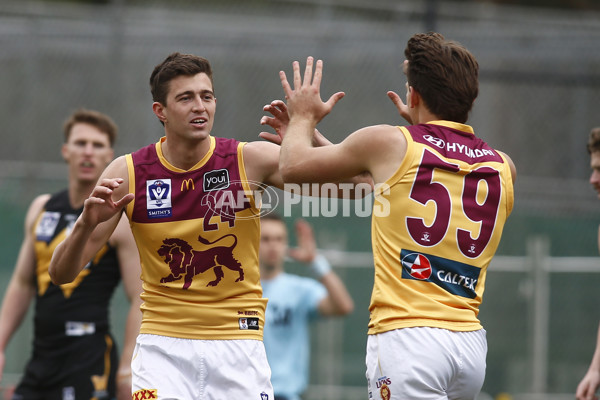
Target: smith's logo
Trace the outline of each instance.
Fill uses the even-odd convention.
[[[203,189],[205,192],[210,191],[219,190],[228,188],[230,184],[228,170],[226,169],[218,169],[220,170],[215,170],[205,173],[203,179]]]
[[[192,191],[193,190],[195,190],[195,185],[193,179],[186,179],[182,181],[180,191],[183,192],[184,190],[184,186],[186,191],[189,191],[191,186]]]

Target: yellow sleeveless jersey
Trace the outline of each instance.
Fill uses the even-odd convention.
[[[396,172],[376,192],[372,222],[372,242],[375,266],[375,278],[370,307],[369,335],[407,327],[435,327],[458,331],[476,330],[481,328],[478,315],[485,284],[486,270],[499,244],[504,224],[513,207],[513,184],[509,164],[502,155],[475,136],[470,126],[446,121],[434,121],[429,123],[398,128],[407,140],[406,156]]]
[[[262,339],[266,300],[262,298],[258,262],[258,249],[260,237],[259,212],[247,181],[242,154],[243,143],[230,139],[210,137],[211,147],[205,157],[192,169],[185,171],[170,165],[163,156],[160,142],[148,146],[126,156],[131,193],[135,193],[135,199],[125,209],[139,250],[142,265],[143,295],[141,333],[193,339]]]

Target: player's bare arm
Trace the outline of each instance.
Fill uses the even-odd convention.
[[[324,285],[327,291],[327,296],[320,301],[318,308],[320,314],[326,316],[339,316],[348,314],[354,310],[354,303],[344,284],[337,274],[332,269],[319,278],[320,282]],[[296,248],[289,249],[289,256],[295,260],[299,261],[306,264],[313,263],[317,256],[317,248],[313,230],[309,223],[301,219],[296,222],[296,233],[298,244]]]
[[[10,339],[20,325],[27,312],[32,299],[35,295],[35,275],[36,261],[33,240],[33,227],[44,205],[48,200],[50,195],[45,194],[37,197],[31,204],[26,215],[24,227],[24,239],[21,245],[14,271],[10,281],[7,287],[0,312],[0,383],[2,380],[3,371],[5,359],[4,353]]]
[[[243,150],[243,154],[244,164],[248,180],[249,180],[253,189],[258,189],[258,183],[276,187],[280,189],[284,187],[283,181],[279,172],[279,159],[280,147],[273,143],[261,141],[253,141],[244,145]]]
[[[510,157],[505,153],[503,152],[498,152],[507,160],[510,169],[513,182],[515,182],[517,175],[516,167],[514,163]]]
[[[286,104],[280,100],[275,100],[269,104],[264,106],[263,110],[269,112],[273,116],[264,116],[261,120],[261,124],[271,126],[275,131],[275,133],[265,132],[261,132],[259,136],[275,144],[280,145],[285,135],[289,121],[289,116]],[[366,195],[372,191],[373,181],[370,173],[365,171],[342,182],[354,184],[349,191],[347,187],[338,191],[337,197],[356,198]],[[333,144],[315,128],[311,141],[313,147],[329,146]],[[314,195],[318,196],[322,194],[304,193],[307,195]],[[325,192],[329,195],[334,194],[329,190]],[[360,190],[353,190],[360,184]],[[329,181],[325,183],[334,182],[335,181]]]
[[[108,240],[115,229],[120,219],[122,210],[133,199],[134,195],[128,192],[128,186],[127,167],[125,157],[119,157],[108,166],[100,178],[98,184],[84,203],[84,210],[76,222],[70,234],[62,243],[58,245],[53,255],[49,268],[49,273],[53,282],[58,285],[73,281],[87,263]]]
[[[312,58],[308,57],[303,83],[300,77],[299,63],[294,62],[294,90],[289,84],[284,72],[280,72],[281,81],[287,99],[290,121],[282,146],[280,161],[280,168],[284,181],[297,183],[308,182],[341,182],[366,172],[370,173],[375,184],[383,182],[393,174],[403,159],[406,149],[406,141],[397,128],[389,125],[380,125],[363,128],[353,133],[342,142],[332,146],[313,147],[311,141],[312,135],[317,123],[329,113],[335,104],[344,95],[339,92],[331,96],[327,102],[323,102],[320,97],[320,83],[322,71],[322,61],[317,61],[313,79],[312,74]]]
[[[576,393],[576,400],[597,400],[596,392],[600,386],[600,326],[599,324],[595,350],[589,367],[584,377],[577,386]]]

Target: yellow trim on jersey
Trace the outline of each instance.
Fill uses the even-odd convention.
[[[216,141],[213,136],[209,136],[210,144],[209,150],[207,152],[201,160],[188,170],[185,170],[172,165],[164,156],[162,149],[162,142],[166,141],[166,137],[162,137],[156,144],[156,151],[159,159],[162,164],[168,169],[175,172],[186,172],[195,170],[200,168],[210,159],[213,154],[214,150],[216,146]]]
[[[135,174],[133,161],[131,152],[130,154],[126,154],[125,158],[127,166],[128,174],[128,181],[129,179],[128,189],[129,193],[136,194],[135,187]],[[130,218],[133,214],[135,202],[135,195],[133,200],[127,204],[126,209],[126,215]],[[131,221],[130,224],[131,226]]]
[[[504,188],[508,191],[506,209],[507,215],[511,214],[514,206],[514,183],[512,177],[512,172],[506,175],[507,183]],[[507,158],[501,152],[497,152],[501,157],[506,165],[509,165]]]
[[[240,142],[237,147],[238,163],[240,175],[240,179],[241,179],[245,194],[249,198],[252,209],[257,209],[260,214],[260,208],[261,207],[257,206],[255,198],[246,174],[244,161],[243,156],[243,148],[247,142]]]
[[[474,131],[472,127],[468,125],[463,124],[456,122],[444,120],[436,120],[428,122],[425,124],[429,124],[443,126],[457,130],[458,130],[464,133],[469,133],[474,134]]]

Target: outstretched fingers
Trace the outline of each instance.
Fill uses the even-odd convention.
[[[286,75],[284,71],[280,71],[279,73],[280,79],[285,96],[286,99],[289,99],[291,97],[292,91],[291,87],[287,79]]]
[[[317,59],[314,75],[314,77],[312,81],[312,85],[319,89],[320,87],[322,76],[323,65],[323,61],[319,59],[318,61]],[[312,73],[312,69],[313,61],[311,56],[307,60],[307,68],[308,70],[309,61],[310,59],[311,75]]]
[[[298,90],[301,86],[302,84],[302,80],[300,74],[300,65],[298,61],[294,61],[292,65],[293,65],[293,72],[294,90]]]
[[[397,109],[401,117],[405,119],[410,124],[412,124],[411,118],[409,113],[409,109],[407,105],[403,102],[401,98],[396,92],[392,91],[388,91],[387,94],[389,98],[395,106]]]
[[[342,99],[345,95],[345,93],[343,92],[338,92],[334,94],[327,100],[326,104],[330,109],[334,107],[337,102]]]
[[[309,56],[307,58],[304,76],[304,83],[303,81],[304,86],[312,85],[311,84],[312,77],[313,71],[313,61],[314,61],[313,57]],[[320,61],[321,60],[317,61],[317,65],[318,65]]]
[[[124,207],[133,200],[135,196],[134,195],[133,193],[127,193],[126,195],[121,198],[121,199],[114,203],[116,208],[120,208]]]

